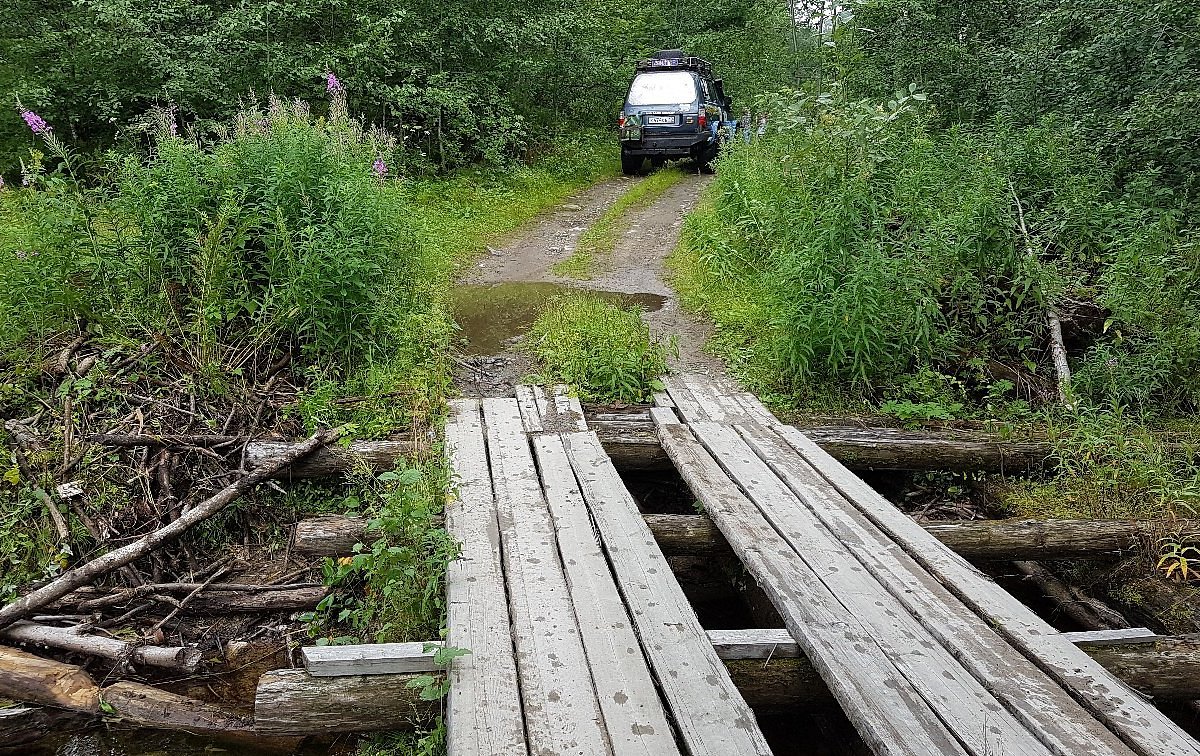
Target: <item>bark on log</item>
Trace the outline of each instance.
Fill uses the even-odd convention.
[[[328,595],[330,588],[322,586],[314,588],[299,588],[249,593],[233,592],[201,593],[192,598],[185,611],[208,612],[266,612],[289,611],[313,608]]]
[[[333,677],[313,677],[303,670],[277,670],[263,675],[259,680],[255,700],[255,725],[258,732],[265,734],[290,735],[305,735],[409,729],[416,723],[429,721],[437,704],[420,700],[418,690],[407,687],[407,683],[418,675],[388,675]]]
[[[158,729],[179,730],[202,734],[255,733],[252,717],[194,699],[167,692],[151,686],[133,682],[124,681],[105,687],[101,693],[101,699],[110,709],[109,713],[139,725]]]
[[[976,431],[913,431],[901,429],[823,426],[800,428],[828,452],[851,469],[1020,471],[1046,465],[1053,449],[1045,439],[1007,440]],[[625,414],[605,413],[588,415],[588,422],[619,469],[642,470],[670,469],[670,462],[662,448],[655,428],[647,412],[632,410]],[[393,469],[398,458],[412,453],[421,443],[410,437],[402,436],[394,439],[351,443],[348,447],[322,449],[276,477],[303,479],[337,476],[360,464],[377,471]],[[120,446],[145,446],[207,447],[231,443],[230,454],[240,454],[244,443],[247,468],[269,456],[289,448],[293,442],[222,436],[194,436],[108,435],[90,437],[97,442]]]
[[[292,548],[297,554],[309,556],[336,556],[350,553],[355,545],[363,541],[366,532],[367,520],[359,517],[336,515],[309,518],[299,521],[295,527]]]
[[[78,666],[45,659],[22,651],[0,646],[0,698],[94,714],[100,713],[100,690],[94,679]]]
[[[195,647],[167,647],[148,645],[142,646],[115,638],[88,634],[85,626],[57,627],[21,621],[0,632],[0,638],[18,643],[38,645],[101,657],[120,662],[128,661],[135,664],[179,669],[190,672],[196,670],[203,653]]]
[[[1164,524],[1155,521],[1095,520],[976,520],[926,523],[924,527],[962,556],[979,561],[997,560],[1093,558],[1132,553],[1145,541],[1155,539],[1163,533]],[[706,515],[647,514],[644,518],[667,556],[730,555],[730,550],[714,524]],[[367,523],[363,518],[337,515],[305,519],[297,524],[293,549],[308,556],[335,556],[348,554],[363,537]],[[1200,521],[1186,521],[1171,524],[1171,529],[1200,530]]]
[[[159,546],[176,538],[193,526],[222,510],[239,497],[273,475],[336,439],[341,431],[335,429],[318,434],[300,444],[291,445],[287,452],[270,458],[254,468],[252,472],[233,483],[209,499],[196,505],[170,524],[135,541],[64,573],[46,585],[0,609],[0,628],[4,628],[63,596],[109,572],[124,566],[149,553]]]
[[[1035,561],[1015,561],[1014,566],[1040,589],[1044,595],[1056,604],[1059,611],[1085,630],[1103,630],[1127,628],[1131,626],[1127,620],[1102,602],[1083,593],[1079,590],[1067,585]]]
[[[206,586],[188,600],[184,611],[247,612],[269,612],[312,608],[329,594],[329,587],[316,585],[219,587],[210,590],[211,586]],[[194,591],[198,584],[167,584],[159,586],[148,585],[132,589],[123,589],[110,593],[94,589],[79,589],[51,605],[56,611],[93,611],[104,607],[123,606],[138,599],[161,597],[165,594],[176,593],[183,589]]]
[[[1150,644],[1101,645],[1085,649],[1090,655],[1128,684],[1146,694],[1165,700],[1200,699],[1200,635],[1163,638]]]
[[[66,711],[51,707],[17,705],[0,708],[0,754],[26,754],[31,752],[30,745],[52,734],[60,735],[87,727],[94,719],[93,715]]]

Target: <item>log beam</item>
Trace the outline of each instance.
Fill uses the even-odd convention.
[[[1136,552],[1143,542],[1161,537],[1167,530],[1163,523],[1151,521],[1111,520],[975,520],[928,523],[923,526],[949,547],[966,558],[979,561],[1025,559],[1044,560],[1105,557]],[[731,555],[730,550],[714,524],[706,515],[646,514],[645,519],[666,555],[673,556]],[[347,554],[365,537],[366,522],[363,518],[333,515],[305,519],[296,525],[293,550],[308,556],[335,556]],[[1171,529],[1200,530],[1200,520],[1171,523]]]
[[[307,735],[411,729],[414,724],[427,721],[434,715],[437,702],[421,701],[418,690],[407,685],[419,675],[368,675],[333,677],[313,677],[303,670],[277,670],[264,674],[259,680],[255,700],[255,726],[258,733],[276,735]]]
[[[842,426],[805,426],[800,429],[839,461],[854,470],[896,470],[1021,471],[1047,465],[1054,449],[1046,439],[1011,440],[981,431],[947,430],[931,431],[876,427]],[[587,422],[619,469],[669,469],[670,465],[647,410],[632,408],[618,412],[594,410],[587,412]],[[275,476],[290,479],[333,477],[360,466],[378,471],[394,469],[397,459],[414,454],[425,442],[406,434],[390,439],[355,442],[347,446],[323,448]],[[295,442],[242,437],[206,436],[99,435],[90,437],[93,442],[116,446],[160,446],[183,449],[203,447],[244,458],[248,469],[271,457],[286,452]]]

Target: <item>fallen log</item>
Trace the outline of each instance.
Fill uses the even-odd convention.
[[[123,663],[127,661],[135,664],[178,669],[189,672],[194,671],[198,666],[203,653],[195,647],[166,647],[150,645],[140,645],[111,637],[88,634],[88,626],[58,627],[23,621],[19,621],[0,632],[0,638],[18,643],[38,645],[100,657]]]
[[[22,702],[48,706],[91,714],[100,714],[100,690],[93,678],[80,667],[39,657],[22,651],[0,646],[0,697]]]
[[[300,444],[290,446],[287,452],[272,457],[255,467],[253,471],[231,484],[215,495],[191,508],[171,523],[127,545],[65,572],[46,585],[7,605],[0,609],[0,628],[4,628],[84,585],[111,571],[124,566],[149,553],[159,546],[176,538],[196,524],[219,512],[239,497],[276,473],[336,439],[341,430],[335,429],[317,434]]]
[[[366,518],[340,515],[331,515],[303,519],[296,524],[293,535],[292,550],[298,554],[309,556],[337,556],[351,553],[355,545],[363,541],[366,533],[367,522]]]
[[[1095,646],[1085,648],[1090,655],[1128,684],[1148,695],[1165,700],[1181,700],[1200,699],[1200,635],[1161,638],[1149,644],[1133,643]]]
[[[1058,611],[1086,630],[1105,630],[1129,628],[1130,624],[1125,618],[1102,602],[1063,582],[1036,561],[1020,560],[1013,563],[1017,569],[1039,588],[1041,592],[1057,606]]]
[[[328,586],[308,584],[296,586],[270,586],[226,584],[213,584],[218,587],[181,583],[142,586],[132,589],[119,589],[110,593],[97,589],[79,589],[53,603],[51,607],[57,611],[94,611],[101,608],[125,605],[139,599],[151,599],[174,605],[174,600],[166,598],[165,594],[186,591],[191,586],[186,609],[198,612],[214,611],[221,612],[270,612],[312,608],[329,594]]]
[[[1107,520],[974,520],[927,523],[923,526],[958,554],[977,561],[1024,559],[1044,560],[1114,556],[1136,552],[1143,542],[1159,537],[1165,528],[1163,523],[1152,521]],[[730,549],[709,517],[701,515],[645,514],[645,520],[667,556],[730,555]],[[337,556],[347,554],[365,537],[366,520],[359,517],[331,515],[301,520],[296,526],[293,549],[308,556]],[[1200,522],[1186,521],[1170,524],[1171,529],[1200,529]]]
[[[92,715],[67,711],[52,707],[17,705],[0,707],[0,754],[23,754],[34,752],[28,746],[52,734],[62,734],[87,727],[94,719]]]
[[[107,713],[141,726],[160,729],[179,730],[206,735],[239,733],[246,734],[256,734],[252,717],[194,699],[167,692],[151,686],[133,682],[123,681],[104,688],[100,696]]]
[[[407,685],[419,675],[392,675],[313,677],[303,670],[277,670],[263,675],[259,680],[255,698],[255,725],[258,733],[278,735],[306,735],[410,729],[416,724],[429,721],[436,711],[436,703],[421,700],[418,690]]]
[[[850,469],[1022,471],[1051,464],[1052,445],[1044,439],[1010,440],[979,431],[917,431],[883,427],[823,426],[800,428],[807,435]],[[645,410],[631,410],[625,413],[591,413],[587,423],[597,434],[605,450],[619,469],[670,469],[670,462],[661,446],[656,429]],[[408,435],[391,439],[355,442],[347,446],[321,449],[277,477],[301,479],[337,476],[359,465],[377,471],[394,469],[397,460],[416,451],[424,443]],[[95,435],[89,440],[115,446],[164,446],[174,448],[229,446],[228,455],[244,453],[247,468],[290,448],[294,442],[231,436]]]

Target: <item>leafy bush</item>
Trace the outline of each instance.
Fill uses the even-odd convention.
[[[544,371],[541,380],[562,382],[575,385],[586,400],[637,402],[649,400],[653,392],[664,389],[659,379],[667,370],[667,359],[676,352],[675,338],[665,341],[651,334],[636,308],[625,309],[593,295],[581,294],[556,298],[536,320],[523,342],[523,348],[538,359]]]
[[[1114,185],[1095,154],[1074,141],[1071,129],[1054,120],[1023,129],[999,120],[983,131],[959,127],[940,132],[928,126],[921,92],[912,87],[883,104],[850,100],[839,90],[816,96],[783,94],[773,107],[777,135],[732,147],[722,159],[709,199],[686,224],[683,249],[674,258],[687,304],[709,311],[718,323],[717,347],[757,388],[795,394],[811,383],[853,385],[868,396],[920,403],[932,401],[903,390],[903,375],[931,371],[951,376],[965,387],[962,395],[936,401],[994,403],[999,380],[1052,383],[1045,320],[1047,308],[1094,303],[1111,314],[1107,332],[1076,336],[1084,342],[1076,391],[1093,400],[1185,411],[1200,399],[1195,383],[1185,377],[1199,369],[1195,291],[1200,285],[1200,255],[1174,213],[1114,200]]]

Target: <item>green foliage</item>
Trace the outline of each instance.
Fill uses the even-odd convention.
[[[649,400],[653,392],[664,389],[659,379],[667,370],[667,359],[676,352],[675,338],[665,341],[652,334],[636,308],[622,308],[593,295],[581,294],[556,298],[535,322],[523,342],[523,348],[538,359],[544,373],[537,379],[542,382],[563,382],[576,386],[582,398],[591,401],[645,402]]]
[[[683,174],[678,168],[658,171],[639,181],[616,200],[594,224],[579,237],[572,255],[556,264],[553,269],[555,274],[578,279],[589,279],[593,277],[596,258],[612,253],[624,220],[634,212],[651,204],[683,178]]]
[[[350,109],[398,134],[396,166],[410,173],[461,167],[479,161],[499,163],[523,156],[578,126],[612,122],[637,58],[659,48],[681,45],[713,59],[736,96],[749,98],[788,75],[792,65],[786,4],[761,0],[674,0],[513,3],[358,2],[353,5],[328,1],[255,4],[219,0],[198,4],[181,0],[148,0],[133,6],[122,0],[54,1],[13,0],[0,30],[0,96],[8,102],[18,96],[88,152],[117,143],[141,148],[145,114],[154,106],[177,105],[182,119],[207,137],[236,112],[239,99],[254,91],[310,100],[325,89],[324,72],[333,71],[348,90]],[[10,175],[30,141],[19,121],[0,119],[0,171]]]
[[[307,618],[319,645],[370,642],[408,641],[438,636],[444,610],[443,582],[446,566],[457,554],[457,545],[436,522],[444,504],[443,497],[448,485],[448,473],[440,462],[379,474],[372,482],[364,481],[364,507],[368,520],[369,543],[356,545],[354,555],[324,562],[325,581],[336,589]]]

